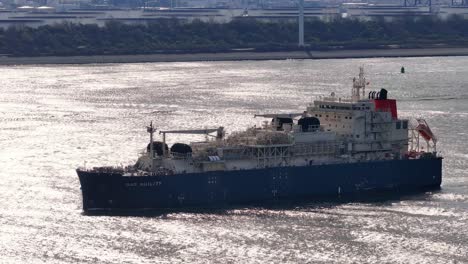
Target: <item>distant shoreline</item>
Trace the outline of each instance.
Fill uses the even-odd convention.
[[[313,51],[290,51],[262,52],[248,51],[217,53],[197,53],[175,54],[155,54],[133,55],[104,55],[82,56],[55,56],[33,57],[0,57],[0,65],[31,65],[54,64],[89,64],[112,63],[134,63],[157,62],[184,62],[207,61],[230,61],[253,60],[274,60],[297,59],[329,59],[362,58],[387,57],[416,57],[439,56],[468,56],[468,48],[422,48],[420,49],[375,49],[353,50]]]

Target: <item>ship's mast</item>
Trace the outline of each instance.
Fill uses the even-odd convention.
[[[154,152],[153,139],[153,135],[155,131],[155,127],[154,129],[153,125],[151,120],[150,126],[147,127],[147,132],[150,133],[150,153],[151,159],[154,159]]]
[[[360,67],[359,77],[358,79],[354,78],[353,79],[352,98],[352,100],[356,102],[360,100],[361,96],[361,88],[362,90],[362,97],[365,98],[365,92],[366,80],[364,76],[364,68],[362,67]]]

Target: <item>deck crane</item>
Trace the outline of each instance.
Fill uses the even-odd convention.
[[[203,129],[199,129],[179,130],[174,130],[160,131],[159,134],[162,134],[163,147],[166,143],[166,134],[196,134],[209,136],[214,137],[218,140],[222,140],[225,134],[224,127],[217,127],[219,128]],[[163,148],[163,155],[165,158],[166,154],[166,150],[164,146]],[[211,135],[209,134],[216,132],[216,135]]]

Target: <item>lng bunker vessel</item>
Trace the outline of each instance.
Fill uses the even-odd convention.
[[[421,191],[440,188],[442,177],[442,158],[437,154],[436,147],[437,139],[424,119],[407,120],[398,117],[396,100],[387,98],[387,90],[365,92],[366,84],[362,67],[358,78],[353,79],[351,98],[340,98],[333,94],[310,103],[302,113],[261,114],[256,116],[270,119],[260,127],[255,126],[226,136],[224,128],[159,131],[162,141],[154,141],[155,129],[152,124],[146,128],[151,138],[145,151],[141,153],[136,164],[124,167],[98,167],[77,169],[81,186],[84,211],[150,209],[208,206],[220,206],[282,200],[310,200],[360,194],[375,194],[381,192]],[[165,141],[168,134],[199,134],[207,136],[204,142],[176,143],[169,148]]]

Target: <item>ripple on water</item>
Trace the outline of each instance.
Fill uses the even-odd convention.
[[[467,57],[412,58],[333,60],[307,60],[228,62],[166,63],[0,67],[2,78],[0,108],[0,263],[7,263],[183,263],[443,263],[468,262],[468,178],[466,167],[468,163],[466,133],[468,121],[468,108],[465,85],[468,81]],[[358,65],[366,65],[371,90],[388,89],[390,97],[399,98],[399,115],[425,117],[439,137],[438,147],[444,154],[444,181],[442,191],[375,203],[328,204],[316,203],[280,208],[247,207],[203,212],[177,212],[145,217],[89,217],[81,214],[81,199],[79,185],[74,169],[86,161],[87,166],[133,162],[139,150],[145,147],[148,139],[143,127],[152,119],[159,129],[214,127],[223,126],[230,132],[262,123],[264,119],[252,119],[254,113],[299,112],[318,95],[347,94]],[[169,138],[168,142],[195,141],[197,137],[180,135]],[[400,65],[405,65],[408,74],[399,74]]]

